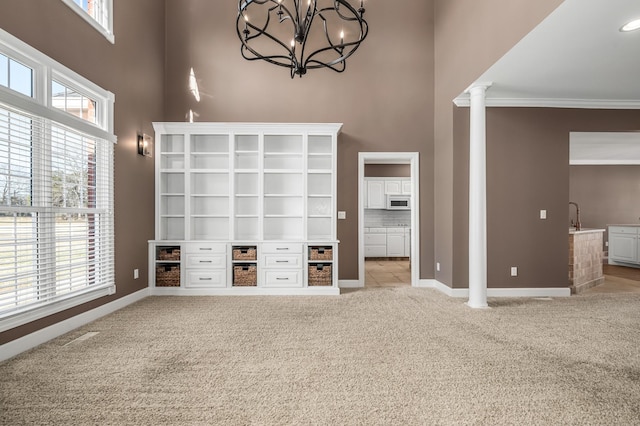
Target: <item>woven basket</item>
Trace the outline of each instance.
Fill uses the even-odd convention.
[[[156,266],[156,287],[180,287],[180,267],[177,265],[173,266]]]
[[[309,260],[315,261],[316,260],[333,260],[333,252],[332,247],[310,247]]]
[[[256,247],[233,247],[232,256],[233,260],[257,260],[257,252]]]
[[[257,286],[257,267],[254,265],[233,265],[233,286]]]
[[[332,264],[310,264],[308,268],[308,286],[332,286]]]
[[[166,261],[171,260],[180,261],[180,247],[158,247],[158,254],[157,259]]]

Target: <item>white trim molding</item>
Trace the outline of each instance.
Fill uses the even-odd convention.
[[[526,107],[549,108],[564,108],[587,109],[640,109],[640,100],[618,100],[596,99],[573,99],[551,98],[524,98],[490,97],[486,99],[486,107]],[[470,107],[470,98],[469,94],[465,92],[453,100],[454,104],[459,107]]]
[[[360,280],[339,280],[338,284],[339,288],[363,288],[364,286],[364,282],[361,283]]]
[[[487,288],[487,296],[495,298],[521,298],[544,297],[571,297],[571,291],[569,287],[564,288],[552,287],[548,288],[539,287],[535,288]],[[459,298],[466,298],[470,295],[468,288],[452,288],[434,279],[421,279],[417,287],[424,288],[433,288],[450,297]]]
[[[149,289],[146,288],[137,292],[133,293],[101,306],[50,326],[39,330],[0,346],[0,362],[6,360],[78,328],[141,300],[149,296]]]

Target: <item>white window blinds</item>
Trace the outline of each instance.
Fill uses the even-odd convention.
[[[0,102],[0,319],[8,316],[99,289],[114,286],[113,171],[113,146],[112,142],[82,133],[48,119],[40,118]]]

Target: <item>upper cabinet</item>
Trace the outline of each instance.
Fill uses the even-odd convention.
[[[384,177],[365,177],[365,187],[364,201],[366,209],[387,209],[387,204],[386,199],[388,195],[411,195],[411,179],[407,177],[394,177],[390,178]]]
[[[319,241],[336,240],[336,157],[337,137],[342,124],[272,124],[250,123],[153,123],[156,134],[156,189],[157,198],[156,240],[268,241],[272,240]]]

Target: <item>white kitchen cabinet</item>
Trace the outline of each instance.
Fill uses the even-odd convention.
[[[640,248],[639,250],[640,240],[638,234],[640,228],[635,226],[609,226],[608,230],[609,246],[609,256],[608,254],[609,263],[614,264],[618,263],[633,264],[640,264]]]
[[[365,228],[365,257],[387,257],[387,240],[386,228]]]
[[[404,256],[406,257],[410,257],[411,255],[411,229],[409,228],[404,228],[404,237],[405,235],[404,242]]]
[[[366,208],[373,209],[386,209],[385,185],[385,181],[381,180],[366,180],[367,196],[367,203]]]
[[[332,279],[330,288],[316,290],[333,294],[337,289],[337,251],[336,194],[337,138],[342,124],[187,123],[170,123],[153,123],[156,134],[156,236],[150,243],[150,258],[156,263],[156,247],[174,245],[181,246],[185,251],[176,264],[162,263],[169,287],[206,289],[212,287],[224,287],[231,291],[236,266],[230,254],[233,246],[253,246],[261,250],[261,256],[250,264],[252,274],[256,270],[256,284],[233,290],[248,295],[258,287],[306,287],[307,265],[304,250],[310,246],[329,247],[335,257],[325,268]],[[295,256],[269,252],[270,243],[296,245]],[[193,252],[199,245],[219,244],[225,253]],[[381,181],[379,193],[371,198],[384,208],[384,186]],[[174,285],[177,274],[182,273],[179,286]]]
[[[404,228],[387,228],[387,257],[404,257],[405,246],[404,242],[405,238],[404,233]]]
[[[385,180],[385,194],[388,195],[394,195],[401,194],[402,192],[402,181],[400,180]]]
[[[405,195],[411,195],[412,193],[412,189],[411,180],[409,179],[405,179],[401,181],[402,190],[402,194]]]

